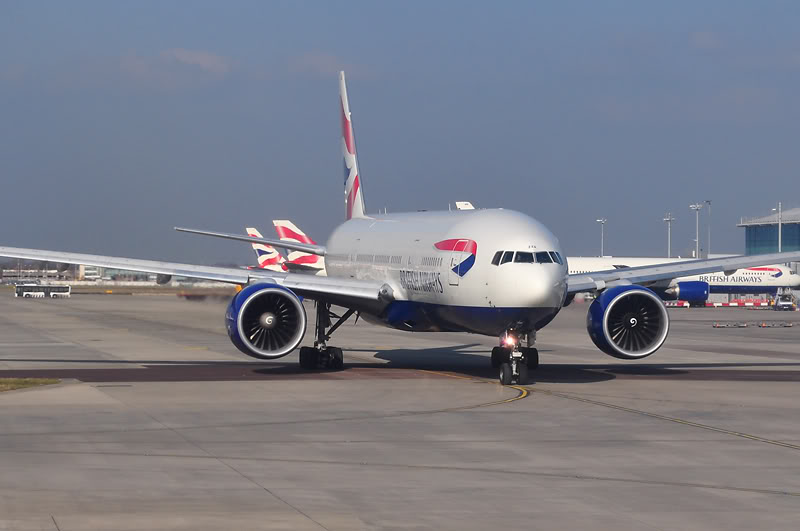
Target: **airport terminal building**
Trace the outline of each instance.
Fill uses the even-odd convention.
[[[767,216],[752,218],[742,218],[737,226],[745,228],[745,255],[754,255],[778,252],[779,216],[777,212]],[[782,211],[780,216],[781,234],[781,248],[782,252],[800,251],[800,207]]]

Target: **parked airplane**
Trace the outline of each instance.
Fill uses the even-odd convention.
[[[706,303],[711,293],[724,294],[738,294],[753,293],[775,295],[782,289],[800,289],[800,276],[790,268],[779,264],[763,266],[712,272],[704,274],[687,276],[652,284],[651,288],[664,298],[684,300],[694,305]],[[568,257],[570,274],[589,273],[599,271],[651,265],[658,263],[688,262],[690,260],[676,258],[611,257]]]
[[[261,243],[252,243],[252,247],[256,255],[259,268],[277,272],[287,271],[286,261],[282,255],[272,246]],[[256,228],[245,228],[247,234],[252,237],[262,239],[264,238]]]
[[[345,161],[345,222],[334,229],[327,246],[189,229],[178,230],[251,243],[259,243],[325,257],[328,276],[207,266],[0,246],[0,256],[151,272],[166,277],[174,275],[227,282],[246,286],[233,297],[225,315],[228,334],[234,345],[247,355],[261,359],[277,359],[296,349],[306,333],[307,319],[301,296],[317,301],[314,347],[300,348],[300,363],[303,368],[342,367],[342,349],[327,345],[331,336],[354,312],[373,322],[408,331],[462,331],[498,337],[502,344],[492,350],[492,364],[499,368],[500,383],[526,382],[529,367],[538,365],[538,353],[533,346],[536,332],[548,324],[573,295],[580,292],[600,293],[588,309],[587,330],[594,344],[609,356],[624,359],[642,359],[662,347],[669,330],[669,316],[661,300],[648,286],[674,278],[800,260],[800,252],[669,263],[570,275],[558,239],[543,224],[520,212],[501,209],[466,210],[367,215],[357,160],[344,74],[339,73],[343,152]],[[332,324],[331,304],[348,309]]]
[[[324,258],[321,256],[300,251],[290,251],[287,257],[286,264],[289,269],[299,271],[306,271],[323,276],[327,276],[324,264]],[[273,220],[274,227],[280,240],[286,242],[295,242],[315,245],[316,243],[293,223],[288,220]]]

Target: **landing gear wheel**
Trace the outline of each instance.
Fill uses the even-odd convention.
[[[301,367],[306,370],[313,370],[317,368],[319,360],[319,353],[316,348],[308,347],[301,347],[299,354],[299,363]]]
[[[333,370],[341,370],[344,368],[343,361],[343,352],[341,348],[335,347],[328,347],[328,351],[330,356],[329,367]]]
[[[512,369],[511,364],[507,362],[503,362],[500,366],[499,376],[500,384],[503,385],[509,385],[512,383],[513,373]]]
[[[534,370],[538,367],[539,363],[539,356],[537,348],[528,347],[526,348],[521,348],[525,356],[526,363],[528,368]]]
[[[521,362],[517,364],[519,374],[517,380],[518,385],[526,385],[528,382],[528,365]]]
[[[498,346],[493,348],[491,354],[491,364],[493,368],[499,368],[504,361],[508,362],[509,353],[507,349]]]

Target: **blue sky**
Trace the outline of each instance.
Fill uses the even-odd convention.
[[[792,2],[411,2],[0,2],[0,168],[4,200],[0,215],[0,240],[2,244],[198,262],[249,261],[249,251],[241,245],[174,233],[175,224],[234,232],[250,224],[268,229],[272,218],[291,218],[320,242],[344,216],[336,71],[346,69],[367,208],[394,211],[445,208],[453,200],[472,200],[477,206],[514,208],[539,218],[556,233],[569,255],[594,254],[600,249],[597,217],[607,217],[606,253],[663,256],[667,248],[663,213],[673,211],[673,251],[684,252],[693,247],[694,221],[689,202],[713,200],[713,252],[742,252],[744,232],[734,226],[740,216],[763,215],[780,199],[786,208],[797,205],[800,125],[800,36],[796,30],[800,4]]]

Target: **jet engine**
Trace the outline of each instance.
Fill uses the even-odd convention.
[[[590,306],[587,317],[587,329],[592,340],[597,347],[610,356],[622,359],[639,359],[650,355],[660,348],[666,339],[669,328],[669,318],[664,303],[653,291],[640,286],[630,285],[612,287],[602,292]]]
[[[306,313],[300,298],[289,289],[270,283],[261,283],[248,286],[234,296],[229,305],[225,316],[227,332],[234,345],[241,351],[251,357],[262,359],[274,359],[282,357],[294,350],[304,337],[307,323]]]
[[[665,294],[671,298],[692,302],[704,302],[708,300],[709,292],[709,285],[707,282],[697,281],[687,281],[685,282],[678,282],[676,285],[665,290]]]
[[[157,284],[161,285],[165,285],[171,281],[172,277],[171,275],[163,274],[157,274],[156,279]]]

